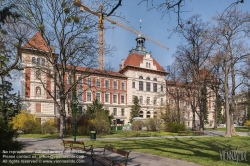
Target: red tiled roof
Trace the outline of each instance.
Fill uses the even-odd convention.
[[[127,66],[132,66],[139,67],[141,62],[143,61],[143,59],[144,55],[142,55],[134,53],[130,53],[129,55],[124,62],[124,67]],[[152,56],[153,60],[153,63],[156,67],[156,69],[161,71],[165,71],[153,57]]]
[[[41,51],[45,51],[47,52],[49,51],[48,46],[46,43],[46,42],[42,36],[40,32],[37,32],[28,42],[24,44],[23,48],[36,49]]]
[[[97,69],[84,67],[78,66],[76,68],[77,71],[82,71],[89,72],[93,74],[98,74],[108,76],[108,75],[111,76],[122,77],[127,78],[125,75],[117,72],[109,71],[105,70],[101,70]],[[70,66],[67,66],[67,68],[70,68]]]

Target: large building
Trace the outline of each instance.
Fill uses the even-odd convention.
[[[104,104],[105,109],[109,110],[114,116],[114,122],[123,125],[130,121],[130,112],[134,96],[137,96],[140,102],[141,108],[139,112],[139,116],[146,119],[148,118],[159,117],[159,112],[162,106],[173,101],[167,92],[168,87],[166,77],[168,73],[163,68],[145,48],[145,39],[140,33],[136,39],[136,48],[131,50],[125,60],[122,60],[118,72],[102,71],[95,69],[91,69],[83,67],[76,67],[76,77],[78,78],[82,77],[86,72],[91,73],[80,81],[77,86],[77,96],[79,103],[79,110],[85,110],[87,105],[92,103],[94,99],[97,99]],[[46,83],[46,88],[51,90],[52,93],[58,93],[53,81],[45,74],[38,72],[34,66],[43,65],[47,67],[47,70],[52,70],[51,66],[41,54],[49,50],[44,45],[44,41],[39,33],[37,33],[31,38],[29,42],[24,45],[22,49],[22,64],[24,68],[22,76],[22,109],[34,114],[43,121],[49,118],[59,116],[58,109],[49,95],[44,89],[40,81],[41,80]],[[184,120],[187,126],[192,126],[192,116],[190,110],[190,108],[183,104],[184,113],[185,115]],[[212,126],[213,120],[213,109],[210,103],[209,105],[210,113],[209,118]],[[71,77],[69,73],[65,81],[68,85],[71,84]],[[32,46],[36,46],[34,50]]]

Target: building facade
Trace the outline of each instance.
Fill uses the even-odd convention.
[[[141,108],[139,112],[139,116],[146,119],[156,117],[160,118],[159,111],[163,105],[170,104],[172,103],[172,99],[167,92],[169,88],[166,79],[167,73],[163,68],[145,48],[145,39],[140,33],[136,39],[136,48],[131,50],[125,60],[122,60],[118,72],[102,71],[78,66],[76,69],[76,79],[80,80],[77,86],[77,98],[79,102],[78,106],[79,110],[85,111],[87,105],[91,104],[93,100],[97,99],[104,104],[104,108],[114,115],[113,123],[124,125],[130,121],[130,112],[134,96],[137,96],[140,102]],[[39,33],[38,33],[32,37],[28,43],[23,46],[22,51],[22,64],[24,69],[22,75],[22,91],[21,95],[22,99],[22,109],[34,114],[43,121],[47,119],[59,116],[58,110],[48,92],[47,93],[42,86],[46,85],[46,89],[50,89],[52,94],[58,93],[54,82],[47,75],[37,70],[35,66],[44,66],[44,70],[49,70],[53,73],[51,65],[47,62],[42,53],[46,53],[48,50],[44,45],[44,41]],[[185,114],[185,122],[187,126],[192,127],[192,114],[188,106],[188,102],[182,103]],[[65,79],[66,86],[71,84],[72,76],[68,73]],[[210,120],[214,119],[212,111],[209,115]],[[36,49],[32,49],[31,45],[35,45]],[[45,84],[41,84],[41,81],[46,82]],[[88,75],[85,73],[92,73]]]

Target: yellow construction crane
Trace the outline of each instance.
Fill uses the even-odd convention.
[[[104,19],[110,22],[112,24],[118,25],[120,27],[133,33],[137,35],[141,32],[131,27],[125,25],[112,19],[108,17],[106,17],[104,18],[103,11],[103,7],[104,6],[100,5],[100,11],[96,12],[91,10],[90,8],[85,5],[81,3],[81,0],[75,0],[73,4],[79,7],[80,7],[81,11],[85,11],[84,10],[99,17],[98,30],[98,69],[103,70],[104,68]],[[169,48],[163,44],[148,37],[144,35],[142,36],[149,41],[158,45],[168,50],[169,50]]]

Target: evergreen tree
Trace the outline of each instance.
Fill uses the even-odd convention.
[[[133,99],[133,105],[131,107],[131,114],[130,112],[131,118],[130,120],[131,122],[134,117],[138,117],[139,115],[139,113],[138,113],[141,107],[139,104],[139,100],[137,96],[136,95]]]
[[[90,130],[94,130],[98,133],[108,133],[110,129],[111,121],[113,119],[113,115],[111,115],[109,114],[109,110],[105,110],[103,107],[103,105],[104,104],[100,103],[97,99],[93,101],[92,105],[88,106],[85,115],[90,122],[89,126],[88,126]]]

